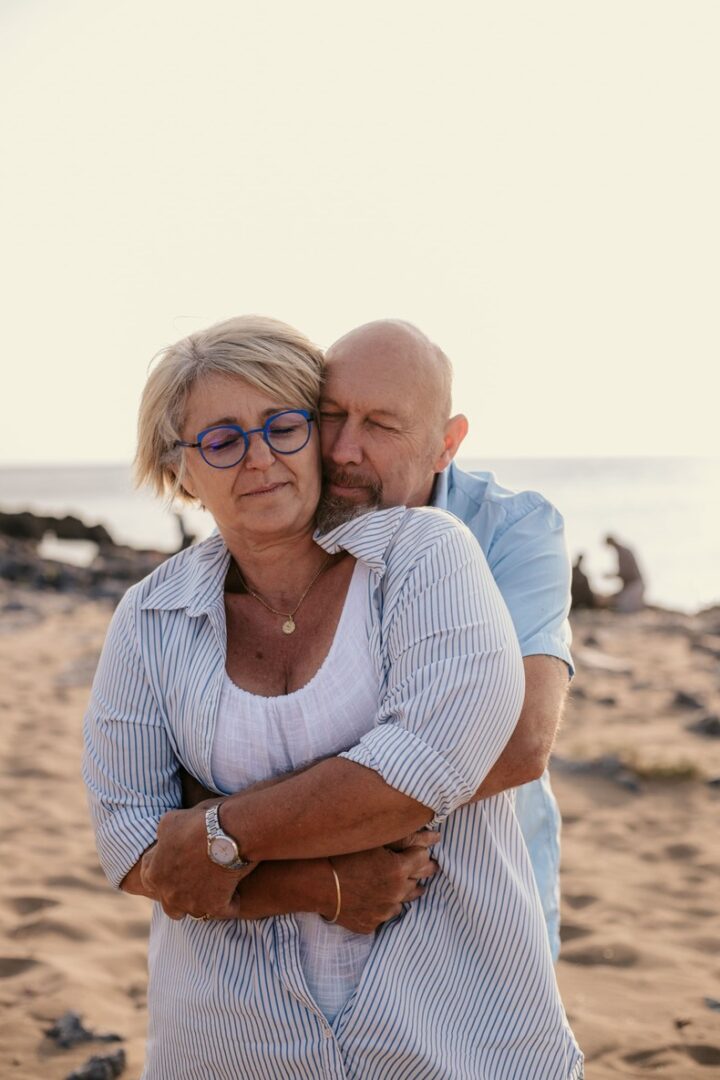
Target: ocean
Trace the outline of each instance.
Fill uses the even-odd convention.
[[[720,601],[720,459],[676,458],[628,458],[458,459],[462,468],[491,470],[506,487],[539,491],[552,501],[564,515],[570,555],[585,552],[585,567],[594,585],[607,592],[613,584],[603,578],[615,565],[611,553],[602,540],[610,532],[635,550],[647,581],[647,601],[689,613]],[[53,466],[41,467],[0,467],[0,509],[8,511],[26,509],[54,515],[74,514],[90,524],[103,523],[118,543],[170,551],[177,549],[180,533],[177,519],[150,495],[133,489],[129,466]],[[214,526],[208,514],[198,510],[183,510],[185,526],[202,539]],[[47,545],[47,555],[63,554],[62,547]]]

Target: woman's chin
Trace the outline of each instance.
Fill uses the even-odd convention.
[[[230,536],[240,541],[246,536],[248,540],[256,536],[266,538],[275,537],[279,539],[294,537],[306,532],[313,533],[315,525],[316,504],[301,507],[289,505],[281,507],[278,502],[272,503],[270,499],[266,500],[259,498],[249,507],[243,507],[243,513],[231,519],[217,520],[219,530],[224,537]]]

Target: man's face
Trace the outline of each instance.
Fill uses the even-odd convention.
[[[443,448],[443,432],[434,399],[431,375],[417,374],[391,342],[385,349],[381,343],[341,344],[330,351],[320,407],[321,444],[323,460],[324,486],[320,524],[326,530],[366,509],[399,505],[416,506],[426,504],[430,498],[435,474]]]

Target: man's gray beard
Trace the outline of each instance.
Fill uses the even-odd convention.
[[[369,489],[370,501],[361,504],[330,494],[323,488],[316,515],[316,527],[320,533],[326,533],[354,518],[379,508],[381,504],[381,490],[374,488]]]

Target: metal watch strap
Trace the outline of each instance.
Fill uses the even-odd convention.
[[[219,818],[219,809],[220,803],[216,803],[207,809],[205,815],[208,849],[209,856],[215,864],[229,870],[236,870],[246,867],[250,863],[241,857],[236,840],[223,830]],[[215,839],[221,839],[232,844],[237,855],[236,859],[230,863],[221,863],[211,857],[211,842]]]

